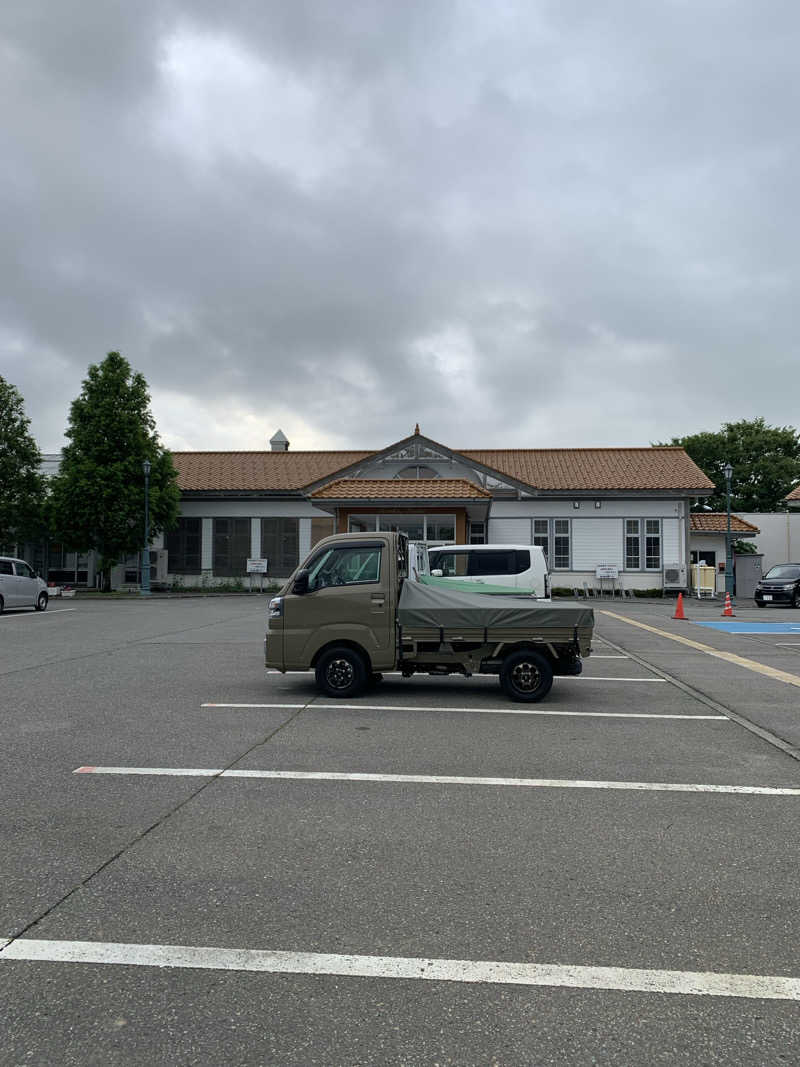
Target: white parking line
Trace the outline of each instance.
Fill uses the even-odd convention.
[[[497,984],[705,996],[738,997],[800,1001],[800,979],[786,976],[493,961],[351,955],[195,946],[31,939],[21,937],[0,950],[0,960],[184,968],[269,973],[454,982],[478,984]]]
[[[591,659],[592,661],[600,659],[629,659],[628,655],[614,654],[592,654]]]
[[[14,619],[21,619],[34,618],[45,619],[51,617],[56,614],[74,612],[78,609],[72,608],[67,609],[55,609],[38,612],[34,610],[13,615],[8,613],[9,608],[0,615],[0,621],[8,621]]]
[[[465,785],[537,788],[586,789],[637,791],[653,791],[780,796],[800,796],[800,788],[683,783],[666,783],[587,780],[560,780],[525,778],[452,776],[343,772],[301,771],[288,770],[168,768],[160,767],[120,767],[85,765],[73,770],[74,774],[94,774],[148,776],[173,776],[328,781]]]
[[[202,703],[201,708],[256,709],[305,709],[389,711],[450,712],[473,714],[498,714],[511,715],[614,718],[626,719],[630,718],[645,719],[683,719],[730,722],[728,718],[722,715],[699,715],[664,713],[591,712],[535,709],[525,707],[519,708],[471,708],[447,706],[387,705],[348,704],[336,701],[336,703],[312,703],[300,704],[278,703]]]

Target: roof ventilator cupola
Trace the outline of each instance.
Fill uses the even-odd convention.
[[[270,440],[271,451],[276,452],[287,452],[289,449],[289,441],[279,428]]]

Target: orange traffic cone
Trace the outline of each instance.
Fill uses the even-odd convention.
[[[675,615],[671,618],[679,620],[685,620],[686,618],[683,606],[683,596],[682,592],[679,592],[677,600]]]
[[[721,617],[735,617],[732,605],[730,593],[726,593],[726,597],[724,609]]]

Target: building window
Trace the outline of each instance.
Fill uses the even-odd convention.
[[[549,560],[549,519],[533,519],[533,544],[542,548],[544,553],[545,561]]]
[[[431,467],[423,465],[413,465],[405,467],[396,473],[395,478],[409,480],[430,479],[439,478],[438,473]]]
[[[469,525],[469,544],[484,544],[486,540],[485,522],[475,522],[471,521]]]
[[[289,577],[299,564],[299,522],[297,518],[262,518],[261,523],[261,557],[268,560],[268,575],[275,577]],[[324,536],[331,532],[330,528]]]
[[[334,522],[333,518],[314,517],[311,521],[311,547],[314,547],[320,540],[333,534],[334,532]]]
[[[377,516],[370,514],[350,514],[348,520],[348,532],[397,531],[405,533],[410,541],[437,544],[451,544],[456,542],[456,516],[451,514],[426,514],[385,514]]]
[[[348,532],[354,532],[358,533],[365,532],[374,532],[377,528],[377,515],[354,515],[350,514],[348,521]]]
[[[641,566],[641,553],[640,536],[641,524],[639,519],[627,519],[625,522],[625,569],[630,570],[639,570]]]
[[[170,573],[179,574],[199,574],[201,570],[201,558],[202,520],[198,518],[187,518],[183,517],[178,520],[178,527],[166,534],[166,540],[168,568]]]
[[[553,569],[569,569],[570,565],[570,520],[564,519],[555,519],[553,525]]]
[[[247,560],[250,556],[251,542],[251,524],[249,518],[214,518],[213,523],[213,553],[212,558],[213,574],[222,577],[241,577],[247,573]]]
[[[661,524],[659,519],[645,519],[645,568],[648,570],[661,570]]]

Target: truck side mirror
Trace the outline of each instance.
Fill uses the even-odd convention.
[[[304,595],[308,593],[309,585],[309,573],[307,569],[303,568],[298,572],[296,577],[292,586],[292,593],[296,595]]]

